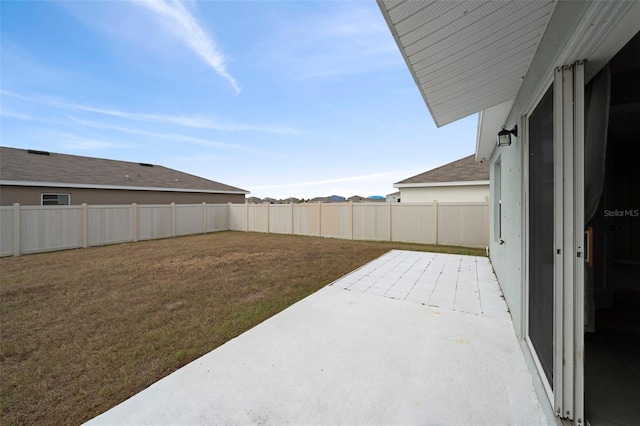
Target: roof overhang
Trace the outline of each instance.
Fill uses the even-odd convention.
[[[524,82],[516,98],[510,102],[485,109],[479,115],[478,130],[476,144],[476,160],[488,159],[496,146],[496,135],[503,125],[512,128],[517,122],[519,117],[514,116],[514,109],[521,112],[526,111],[533,99],[544,90],[554,68],[585,60],[585,81],[587,82],[609,62],[612,58],[638,31],[638,16],[640,16],[640,2],[618,0],[612,1],[577,2],[567,1],[560,2],[548,27]]]
[[[466,181],[444,182],[439,182],[417,183],[395,183],[393,186],[396,188],[412,188],[435,187],[447,187],[470,186],[474,186],[489,185],[491,181],[487,180],[480,181]]]
[[[168,192],[199,193],[224,194],[248,194],[251,192],[245,190],[235,191],[215,190],[179,188],[148,187],[136,186],[101,185],[87,184],[46,182],[24,181],[0,180],[0,185],[13,186],[41,187],[62,188],[94,189],[107,190],[124,190],[145,191]]]
[[[376,0],[437,126],[442,126],[485,109],[515,99],[524,79],[556,5],[553,0],[537,1],[437,1],[433,2],[419,1]]]
[[[636,1],[497,1],[442,1],[376,0],[436,124],[439,127],[480,111],[476,147],[476,160],[489,159],[496,145],[496,135],[503,125],[512,126],[518,117],[511,117],[513,110],[527,103],[535,92],[540,90],[553,68],[586,59],[585,82],[595,75],[638,30],[637,18],[640,14],[640,2]]]

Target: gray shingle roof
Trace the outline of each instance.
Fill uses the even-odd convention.
[[[210,192],[218,192],[248,193],[245,190],[161,166],[122,161],[53,153],[46,155],[39,155],[28,150],[5,147],[0,147],[0,181],[40,182],[45,183],[62,183],[72,185],[93,185],[100,186],[131,187],[155,189],[160,188],[174,190],[200,190]]]
[[[395,183],[397,184],[404,184],[427,183],[477,181],[489,181],[489,162],[481,163],[475,161],[475,155],[469,156],[455,161]]]

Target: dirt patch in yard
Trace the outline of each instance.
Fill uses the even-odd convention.
[[[394,248],[427,251],[445,251],[483,256],[484,250],[464,249],[408,244],[367,242],[282,235],[232,232],[210,234],[0,259],[0,424],[76,424],[90,419],[147,387],[156,381],[215,348],[331,282]]]

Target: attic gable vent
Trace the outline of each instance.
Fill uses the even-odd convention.
[[[40,155],[44,155],[49,156],[50,154],[50,153],[46,151],[34,150],[30,149],[26,151],[30,154]]]
[[[147,167],[153,167],[153,164],[147,163],[139,163],[140,166]]]

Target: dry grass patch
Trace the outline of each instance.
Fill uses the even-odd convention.
[[[208,352],[338,278],[393,248],[428,251],[444,251],[483,255],[483,250],[465,249],[394,243],[363,242],[282,235],[224,232],[219,233],[0,259],[0,402],[0,424],[66,424],[86,421],[142,390],[161,378]]]

